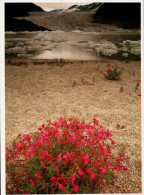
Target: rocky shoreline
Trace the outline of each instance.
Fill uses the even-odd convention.
[[[113,149],[117,154],[122,144],[126,147],[126,153],[125,162],[129,170],[126,172],[117,173],[114,180],[116,185],[107,187],[101,193],[109,194],[109,190],[111,189],[113,193],[142,193],[141,178],[141,84],[137,87],[137,81],[141,80],[141,62],[121,62],[117,60],[77,61],[65,60],[59,64],[50,60],[12,60],[10,61],[6,61],[5,72],[5,81],[6,123],[6,147],[10,146],[19,133],[35,133],[39,127],[48,120],[54,121],[61,116],[71,117],[75,117],[86,122],[90,122],[95,114],[96,116],[102,126],[112,131],[113,138],[116,143]],[[119,81],[111,81],[106,79],[101,72],[107,69],[107,64],[120,66],[120,68],[124,67],[124,70]]]

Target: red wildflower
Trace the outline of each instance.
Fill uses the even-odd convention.
[[[116,143],[115,141],[111,139],[111,143],[113,144],[117,144]]]
[[[45,168],[45,163],[43,161],[39,161],[43,168]]]
[[[59,188],[64,190],[64,193],[66,191],[64,186],[62,184],[58,183],[56,184],[60,187]]]
[[[74,173],[74,174],[70,176],[70,182],[73,186],[74,185],[75,177],[76,173]]]
[[[9,157],[9,156],[8,152],[5,153],[6,159],[7,161]]]
[[[103,169],[100,173],[100,177],[104,176],[107,170]]]
[[[94,154],[95,154],[95,153],[94,149],[91,149],[90,147],[91,152]]]
[[[34,176],[39,178],[41,175],[41,173],[39,171],[38,173],[34,175]]]
[[[79,190],[79,188],[76,184],[75,186],[74,184],[73,189],[74,192],[78,192]]]
[[[35,182],[31,179],[29,180],[33,186],[34,187],[35,186]]]
[[[101,186],[104,191],[104,187],[105,187],[103,183],[101,183]]]
[[[79,169],[78,172],[78,173],[81,177],[82,175],[84,179],[84,173],[82,169]]]
[[[34,155],[35,158],[35,150],[32,148],[26,155],[28,159],[29,159],[31,155]]]
[[[87,153],[83,158],[84,162],[85,160],[85,164],[86,166],[89,162],[89,154]]]
[[[58,166],[55,166],[55,171],[58,172],[59,172],[59,170]]]
[[[45,128],[45,124],[42,124],[41,128]]]
[[[61,155],[63,154],[59,154],[57,158],[57,164],[59,164],[62,160]]]
[[[124,161],[125,158],[124,157],[120,157],[120,161]]]
[[[62,157],[65,159],[66,163],[66,165],[69,161],[71,157],[70,153],[67,151],[67,153]]]
[[[90,178],[93,179],[94,179],[96,175],[95,175],[94,171],[92,174],[91,172]]]
[[[129,169],[125,167],[122,169],[127,171]]]
[[[117,166],[116,165],[115,170],[119,171],[121,169],[119,168],[121,167]]]
[[[86,172],[89,174],[91,174],[91,171],[88,169],[86,169]]]
[[[99,120],[95,119],[93,119],[94,126],[95,125],[99,125]]]
[[[41,151],[38,157],[40,158],[40,157],[44,160],[49,157],[48,151],[43,152],[45,151]]]
[[[55,181],[57,178],[53,176],[53,178],[52,176],[50,180],[53,182],[55,182]]]
[[[23,141],[30,141],[31,138],[30,133],[22,135],[24,136]]]
[[[115,182],[113,181],[111,183],[113,186]]]
[[[23,148],[24,146],[20,141],[17,146],[17,148],[20,152]]]

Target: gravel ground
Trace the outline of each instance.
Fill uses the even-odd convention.
[[[113,150],[117,152],[123,143],[126,149],[126,159],[125,163],[130,170],[115,174],[115,185],[111,187],[107,187],[100,193],[109,193],[111,188],[112,193],[142,193],[141,159],[141,85],[136,87],[136,82],[133,81],[141,80],[141,62],[129,62],[129,63],[111,60],[85,61],[63,61],[63,63],[54,63],[48,60],[24,60],[20,62],[17,60],[12,60],[10,61],[6,61],[6,74],[5,72],[6,89],[6,146],[10,146],[15,137],[20,133],[32,132],[36,131],[38,127],[49,119],[53,121],[61,116],[76,117],[83,119],[87,122],[91,121],[94,115],[100,120],[100,124],[106,128],[109,128],[112,132],[113,138],[116,142],[116,145]],[[107,80],[101,72],[103,70],[107,70],[106,66],[108,63],[112,65],[118,65],[120,68],[125,67],[120,81],[113,81]],[[84,79],[85,84],[81,81]]]

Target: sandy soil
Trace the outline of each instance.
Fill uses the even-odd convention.
[[[129,62],[129,63],[111,60],[87,61],[66,61],[61,64],[47,60],[26,60],[20,63],[17,59],[12,61],[6,62],[6,75],[5,73],[6,88],[6,146],[10,145],[12,141],[19,133],[23,133],[36,131],[38,127],[49,119],[54,120],[61,116],[76,117],[83,119],[89,123],[95,114],[100,121],[100,122],[105,128],[109,128],[112,132],[113,138],[116,142],[116,145],[114,149],[116,151],[120,148],[121,144],[125,144],[126,148],[126,163],[130,171],[120,173],[115,178],[115,184],[112,188],[113,193],[142,193],[141,180],[141,89],[140,85],[136,90],[136,83],[134,80],[141,80],[141,66],[140,62]],[[121,68],[125,68],[121,76],[121,81],[111,81],[106,79],[103,74],[100,73],[101,70],[107,70],[106,66],[109,62],[112,65],[116,64]],[[109,189],[108,187],[101,193],[109,193]],[[85,78],[85,86],[81,80],[81,79]],[[123,85],[123,92],[120,90]],[[118,123],[120,127],[117,126]]]

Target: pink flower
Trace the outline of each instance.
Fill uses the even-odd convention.
[[[53,182],[55,182],[56,178],[56,177],[53,176],[53,178],[52,176],[50,180]]]
[[[19,142],[17,146],[17,148],[20,152],[23,148],[25,146],[23,144]]]
[[[119,171],[121,169],[119,168],[121,167],[117,166],[116,165],[115,170]]]
[[[111,183],[113,186],[115,182],[113,181]]]
[[[108,63],[106,67],[110,67],[110,63],[109,65]]]
[[[6,159],[7,161],[9,157],[9,156],[8,152],[5,153]]]
[[[129,169],[125,167],[122,169],[127,171]]]
[[[45,126],[46,125],[42,124],[41,128],[45,128]]]
[[[62,160],[61,155],[63,154],[59,154],[57,158],[57,164],[59,164]]]
[[[30,133],[28,134],[24,134],[23,137],[24,135],[23,141],[30,141],[31,137],[30,138]]]
[[[59,172],[59,169],[57,165],[55,168],[56,173],[57,172]]]
[[[86,172],[89,174],[91,174],[91,171],[88,169],[86,169]]]
[[[81,177],[82,175],[84,179],[84,173],[82,169],[79,169],[78,172],[78,173]]]
[[[104,187],[105,187],[103,183],[101,183],[101,186],[104,191]]]
[[[76,184],[75,186],[74,184],[73,189],[74,192],[78,192],[79,190],[79,188]]]
[[[94,125],[98,125],[99,124],[99,120],[95,119],[93,119],[93,121]]]
[[[34,188],[35,185],[35,182],[34,181],[30,179],[29,181],[30,181]]]
[[[107,170],[103,169],[100,173],[100,177],[104,176]]]
[[[84,162],[85,160],[85,164],[86,166],[89,162],[89,154],[87,153],[83,158]]]
[[[85,146],[85,143],[80,141],[79,143],[78,141],[78,147],[81,146]]]
[[[29,159],[31,155],[34,155],[35,158],[35,150],[32,148],[26,155],[28,159]]]
[[[40,157],[44,160],[49,157],[48,151],[43,152],[45,151],[41,151],[38,157],[40,158]]]
[[[94,149],[90,149],[93,154],[95,154],[95,153]]]
[[[45,168],[45,163],[43,161],[39,161],[43,168]]]
[[[59,188],[64,190],[65,193],[65,188],[62,184],[58,183],[56,184],[60,187]]]
[[[94,171],[92,174],[91,172],[90,178],[93,179],[94,179],[96,175],[95,175]]]
[[[74,173],[74,174],[70,176],[70,182],[73,186],[74,185],[75,177],[76,173]]]
[[[43,182],[43,187],[46,188],[46,186]]]
[[[111,143],[113,144],[117,144],[116,143],[115,141],[111,139]]]
[[[34,175],[34,176],[39,178],[41,175],[41,173],[39,171],[38,173]]]
[[[120,157],[120,161],[124,161],[126,159],[124,157]]]
[[[66,165],[69,161],[71,157],[70,153],[67,151],[67,153],[62,157],[65,159],[66,163]]]

